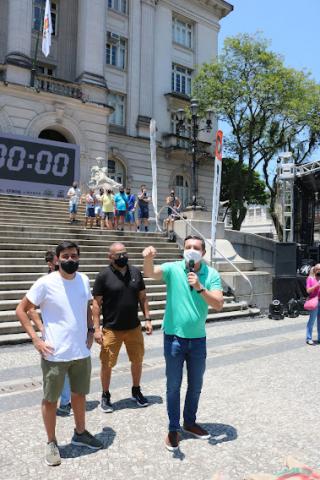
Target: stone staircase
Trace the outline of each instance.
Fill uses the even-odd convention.
[[[123,241],[127,247],[131,263],[142,269],[142,251],[145,246],[154,245],[158,252],[156,263],[162,263],[166,261],[174,261],[181,258],[181,252],[176,244],[168,242],[164,236],[158,233],[144,233],[109,231],[102,231],[97,228],[86,230],[84,226],[84,206],[80,207],[77,223],[70,225],[68,219],[68,202],[66,201],[29,197],[0,195],[0,345],[19,343],[29,341],[15,315],[15,308],[20,300],[37,278],[47,273],[47,267],[44,260],[45,252],[50,249],[54,249],[61,240],[72,240],[79,244],[81,252],[81,271],[87,274],[92,285],[97,273],[107,265],[107,252],[111,243],[115,241]],[[166,301],[166,294],[165,285],[161,282],[146,278],[146,285],[153,323],[155,327],[160,327],[163,315]],[[258,314],[260,310],[249,308],[245,302],[238,302],[231,296],[226,296],[223,312],[216,313],[210,308],[208,320],[229,319]]]

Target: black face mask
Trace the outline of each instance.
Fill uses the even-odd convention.
[[[66,261],[61,261],[60,263],[62,270],[66,272],[68,274],[72,274],[76,272],[78,270],[79,266],[79,262],[77,260],[77,262],[70,260]]]
[[[120,268],[127,266],[128,262],[128,256],[125,254],[121,254],[120,257],[114,260],[115,265],[116,265]]]

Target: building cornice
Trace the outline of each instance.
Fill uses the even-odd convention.
[[[166,5],[169,9],[185,18],[192,20],[193,22],[208,26],[211,30],[212,28],[219,33],[220,28],[219,19],[226,15],[221,15],[217,9],[217,0],[196,0],[199,4],[197,9],[192,8],[193,2],[168,0],[160,0],[162,5]],[[211,8],[213,7],[207,4],[209,3],[215,3],[215,9]]]

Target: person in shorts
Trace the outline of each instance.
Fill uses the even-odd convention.
[[[81,192],[79,188],[78,187],[78,183],[74,181],[72,187],[68,190],[67,195],[69,202],[70,223],[71,224],[75,222],[76,222],[76,216],[81,196]]]
[[[94,189],[90,189],[88,194],[86,196],[86,200],[85,198],[86,203],[85,222],[85,228],[87,228],[88,220],[89,222],[91,230],[92,229],[95,217],[95,211],[96,197],[94,191]]]
[[[165,223],[166,223],[166,229],[169,237],[173,235],[174,229],[174,223],[177,219],[181,218],[179,216],[181,206],[181,202],[179,198],[175,194],[175,193],[174,189],[172,189],[169,196],[166,199],[166,203],[168,206],[168,216]]]
[[[104,190],[103,188],[99,188],[99,192],[95,195],[96,199],[95,206],[95,213],[96,225],[97,227],[101,227],[102,217],[102,198],[104,194]]]
[[[114,197],[113,193],[111,189],[107,189],[107,191],[102,197],[102,210],[103,220],[101,225],[101,229],[105,228],[109,230],[113,229],[114,225],[113,220],[114,222]]]
[[[138,214],[137,229],[138,231],[142,229],[142,223],[144,226],[144,231],[148,233],[149,225],[149,205],[151,201],[151,197],[149,196],[147,192],[146,185],[141,185],[141,189],[139,194],[138,195],[137,203],[138,209]]]
[[[125,217],[127,210],[127,196],[122,185],[119,188],[119,193],[115,195],[114,199],[115,203],[115,227],[122,231],[124,230],[124,225]]]
[[[60,400],[60,404],[57,410],[57,414],[64,417],[72,415],[71,396],[70,384],[69,380],[68,375],[66,375]],[[48,250],[45,255],[45,261],[48,267],[48,274],[59,270],[59,267],[56,255],[52,250]],[[28,315],[40,333],[43,336],[43,324],[39,314],[36,308],[34,308],[28,311]]]
[[[135,213],[136,197],[134,194],[131,194],[131,190],[128,186],[126,189],[127,201],[127,210],[125,218],[125,223],[130,231],[132,230],[135,231],[136,229]]]
[[[101,363],[101,375],[102,389],[101,408],[103,412],[108,413],[114,411],[111,402],[110,385],[112,369],[116,364],[121,345],[124,343],[131,363],[132,385],[131,393],[133,401],[140,407],[148,407],[148,402],[141,392],[140,383],[142,372],[142,365],[144,354],[144,341],[140,321],[138,315],[138,304],[144,313],[146,334],[152,334],[152,326],[149,314],[149,309],[143,277],[139,269],[129,264],[127,251],[125,245],[117,242],[110,245],[109,256],[110,265],[97,275],[93,289],[93,318],[95,331],[94,336],[97,343],[101,345],[100,359]],[[100,312],[102,308],[103,328],[100,328]]]
[[[34,346],[41,355],[41,364],[43,375],[43,390],[42,413],[48,440],[45,453],[45,460],[47,465],[54,466],[61,464],[61,460],[56,437],[56,415],[57,403],[62,391],[66,374],[69,378],[72,394],[71,399],[75,423],[75,428],[71,443],[75,445],[87,447],[96,450],[102,448],[103,444],[85,429],[86,396],[89,392],[90,387],[91,365],[90,350],[93,340],[93,325],[90,304],[92,299],[88,277],[82,273],[77,272],[79,266],[80,250],[76,243],[65,241],[57,245],[56,252],[59,270],[39,278],[33,285],[19,304],[16,310],[16,314],[23,327],[32,340]],[[34,309],[39,304],[43,323],[43,338],[39,337],[33,327],[28,316],[29,309]]]

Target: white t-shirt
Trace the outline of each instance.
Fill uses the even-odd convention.
[[[80,201],[81,193],[80,189],[78,188],[71,187],[68,191],[67,195],[70,201],[69,200],[70,205],[74,205],[74,204],[78,205],[79,201]]]
[[[73,280],[65,280],[58,271],[42,277],[37,280],[26,294],[29,301],[40,307],[44,328],[44,338],[54,349],[54,353],[45,358],[50,361],[69,361],[84,358],[90,356],[90,350],[86,347],[87,333],[87,311],[88,301],[92,299],[88,277],[82,273],[77,272]]]

